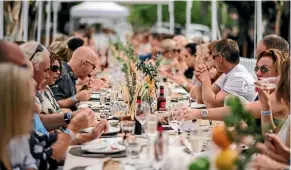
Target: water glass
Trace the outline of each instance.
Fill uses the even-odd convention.
[[[126,133],[133,134],[134,133],[135,125],[135,121],[131,121],[123,120],[125,121],[121,121],[121,126],[122,132],[126,134]]]
[[[103,107],[105,106],[107,99],[107,93],[105,92],[101,92],[100,95],[100,102]]]
[[[156,115],[152,114],[149,114],[147,117],[147,121],[145,127],[146,125],[145,130],[145,131],[148,136],[151,140],[156,138],[157,132],[157,127],[158,123]]]
[[[194,156],[196,154],[201,152],[203,148],[203,138],[200,137],[202,136],[192,135],[191,135],[188,140],[189,141],[191,150],[191,154]]]
[[[127,153],[128,159],[131,161],[128,163],[133,164],[135,164],[133,160],[138,159],[142,150],[142,145],[140,141],[139,143],[136,139],[128,138],[125,140],[125,144],[127,148]]]

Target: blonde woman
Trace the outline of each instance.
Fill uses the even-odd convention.
[[[0,164],[1,169],[10,169],[12,168],[10,164],[11,162],[10,155],[8,152],[8,141],[14,138],[30,133],[32,129],[32,125],[34,102],[34,96],[35,92],[34,87],[34,82],[32,78],[32,74],[28,71],[12,64],[5,63],[7,64],[0,64],[0,77],[1,81],[0,86],[0,98],[1,96],[0,105],[0,133],[1,137],[0,144]]]
[[[61,41],[54,41],[54,43],[53,41],[49,47],[49,51],[50,51],[54,53],[58,56],[61,61],[68,62],[70,58],[71,55],[73,55],[69,53],[71,53],[65,43]]]

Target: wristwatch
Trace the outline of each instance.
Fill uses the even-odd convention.
[[[64,120],[66,124],[69,124],[72,117],[72,113],[70,112],[66,113],[64,115]]]
[[[201,113],[202,119],[203,119],[207,118],[208,114],[208,110],[206,109],[202,109]]]
[[[71,141],[75,140],[76,139],[76,135],[69,129],[65,129],[63,132],[66,134],[70,135],[71,139]]]

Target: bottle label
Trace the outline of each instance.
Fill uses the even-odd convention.
[[[159,111],[166,111],[166,102],[161,102],[160,104]]]

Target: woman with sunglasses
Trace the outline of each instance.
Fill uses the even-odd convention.
[[[289,107],[290,99],[289,100],[290,94],[290,86],[289,88],[290,80],[290,74],[289,65],[290,59],[288,54],[274,49],[270,49],[270,50],[262,52],[259,57],[261,58],[260,60],[268,58],[275,63],[273,67],[269,67],[265,66],[267,68],[261,68],[264,66],[261,66],[260,71],[256,65],[256,70],[258,70],[257,75],[259,71],[264,73],[277,78],[276,98],[279,102],[283,100],[285,104]],[[257,85],[258,89],[259,97],[261,105],[261,112],[262,134],[266,133],[270,130],[274,131],[278,131],[275,124],[273,120],[272,109],[269,102],[270,90],[265,89],[264,87],[259,84]],[[289,129],[287,125],[283,126],[278,135],[285,144],[288,143],[290,146],[290,142],[287,142],[286,133],[281,131],[286,131]],[[285,118],[286,119],[285,123],[290,124],[289,116],[286,120],[287,114]],[[279,77],[277,72],[279,72]],[[270,92],[272,93],[274,91],[274,90]],[[285,69],[284,71],[284,67],[286,67]],[[273,74],[272,76],[272,72],[274,72]],[[284,84],[289,83],[286,85]]]

